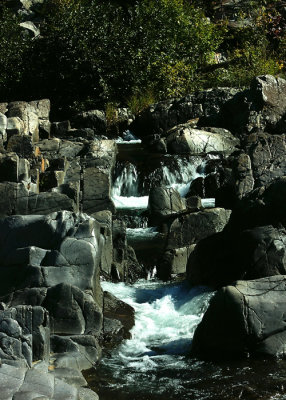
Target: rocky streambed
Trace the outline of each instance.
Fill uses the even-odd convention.
[[[92,110],[79,114],[70,121],[50,122],[50,101],[0,103],[0,359],[0,400],[71,399],[79,400],[100,399],[218,399],[284,399],[286,331],[285,324],[286,162],[286,81],[269,76],[255,78],[251,87],[244,90],[214,89],[151,105],[135,118],[126,108],[117,110],[118,130],[110,129],[104,111]]]

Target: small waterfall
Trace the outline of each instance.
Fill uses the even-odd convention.
[[[163,166],[163,184],[169,187],[176,188],[183,198],[187,193],[191,183],[196,178],[205,176],[205,171],[206,161],[199,157],[192,157],[191,159],[185,158],[176,158],[176,166]]]
[[[146,209],[148,205],[148,194],[152,186],[164,186],[178,190],[181,196],[185,197],[189,190],[192,181],[199,177],[204,177],[207,161],[214,157],[210,157],[204,158],[197,156],[179,157],[181,156],[166,156],[155,166],[143,164],[139,164],[139,171],[135,165],[130,162],[118,163],[116,176],[113,187],[112,196],[117,209]]]
[[[128,197],[139,197],[138,190],[138,175],[136,167],[134,164],[127,162],[123,167],[120,174],[116,177],[113,187],[113,195],[115,196]]]

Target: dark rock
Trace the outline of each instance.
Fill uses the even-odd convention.
[[[165,138],[161,138],[160,135],[156,134],[153,135],[145,136],[142,141],[145,147],[151,152],[162,154],[166,154],[167,152],[167,146]]]
[[[186,273],[187,264],[190,254],[194,251],[195,245],[192,245],[187,247],[168,250],[159,259],[156,266],[157,268],[157,276],[158,278],[166,281],[177,275],[181,275]]]
[[[79,289],[71,285],[63,283],[48,289],[46,297],[42,305],[49,311],[53,328],[53,333],[68,335],[89,334],[97,334],[101,331],[102,319],[101,313],[92,296],[88,295]]]
[[[201,198],[198,196],[191,196],[187,198],[186,199],[186,206],[188,210],[199,211],[201,209],[202,205]]]
[[[149,212],[149,221],[151,226],[157,226],[162,224],[166,219],[172,215],[182,212],[186,208],[183,200],[180,195],[175,189],[171,188],[170,189],[163,187],[155,187],[150,190],[148,206]]]
[[[143,111],[135,120],[131,125],[130,128],[139,137],[148,135],[165,133],[171,128],[177,125],[188,122],[190,120],[201,117],[205,117],[216,116],[225,102],[232,98],[240,91],[236,89],[226,88],[218,88],[204,91],[178,99],[174,99],[160,102],[152,105]]]
[[[107,126],[105,113],[103,111],[97,110],[92,110],[90,111],[84,112],[79,114],[74,118],[72,122],[72,126],[79,129],[84,128],[89,128],[93,129],[96,133],[96,134],[105,135]]]
[[[103,309],[104,317],[108,318],[113,319],[119,320],[127,331],[131,330],[135,323],[135,311],[131,306],[115,297],[111,293],[104,291],[104,305]]]
[[[31,366],[32,361],[41,360],[48,360],[50,351],[50,332],[49,317],[47,311],[40,307],[23,306],[21,305],[0,312],[0,322],[1,348],[10,360],[17,360],[17,358],[25,358],[29,366]],[[10,350],[6,349],[6,351],[4,346],[9,343]],[[4,354],[1,354],[1,359],[5,358]]]
[[[0,182],[10,181],[11,182],[18,182],[19,177],[18,173],[19,167],[19,158],[17,154],[15,153],[7,153],[1,154],[0,152]]]
[[[275,357],[285,355],[285,342],[286,338],[285,327],[285,303],[286,299],[285,294],[286,283],[285,276],[274,276],[252,281],[239,281],[230,286],[225,287],[219,290],[212,299],[210,305],[201,322],[195,332],[192,345],[192,353],[196,356],[209,359],[218,358],[229,358],[246,356],[248,354]]]
[[[286,233],[284,229],[277,229],[270,226],[263,226],[240,232],[235,231],[231,233],[227,231],[206,238],[198,243],[194,251],[189,258],[187,268],[187,275],[189,280],[192,285],[208,285],[214,287],[220,287],[228,284],[238,279],[256,279],[273,275],[286,274],[286,260],[285,253]]]
[[[32,158],[34,154],[34,148],[32,142],[32,138],[29,136],[16,135],[12,135],[8,141],[7,148],[8,151],[17,153],[20,157],[27,158]]]
[[[260,133],[256,134],[252,134],[247,137],[245,146],[251,160],[251,166],[255,183],[255,188],[269,184],[274,179],[280,176],[284,176],[286,173],[286,164],[285,160],[286,154],[286,148],[285,135],[273,135],[265,133]]]
[[[100,268],[102,273],[110,277],[111,273],[111,266],[113,258],[113,250],[112,227],[112,213],[107,210],[103,211],[92,214],[92,216],[97,222],[99,226],[100,232],[100,237],[99,242],[101,258],[100,263]]]
[[[222,231],[228,222],[232,211],[219,208],[215,208],[213,209],[207,210],[186,214],[174,220],[171,224],[169,230],[167,242],[167,249],[182,248],[198,242],[202,239],[207,237],[217,232]]]
[[[68,121],[54,122],[52,123],[51,130],[51,134],[56,137],[63,137],[68,135],[71,128],[71,126],[70,121],[66,120]]]
[[[223,105],[216,118],[210,118],[202,120],[200,124],[209,125],[213,124],[228,129],[232,132],[238,134],[243,134],[257,131],[257,130],[280,134],[285,132],[286,124],[285,120],[286,106],[285,98],[286,86],[286,80],[279,78],[275,78],[270,75],[255,77],[249,89],[239,93]]]

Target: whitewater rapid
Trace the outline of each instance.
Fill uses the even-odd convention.
[[[162,364],[171,366],[174,362],[177,367],[179,360],[176,356],[188,354],[195,329],[203,317],[213,293],[204,287],[190,288],[187,283],[165,284],[161,282],[142,280],[132,286],[121,283],[114,284],[109,282],[102,282],[103,289],[111,293],[132,306],[135,310],[136,323],[131,332],[132,338],[124,342],[112,355],[112,361],[108,358],[108,365],[116,366],[115,370],[123,368],[130,379],[137,372],[144,372],[159,368]]]

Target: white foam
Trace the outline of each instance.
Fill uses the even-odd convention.
[[[112,198],[116,208],[119,209],[147,209],[149,196],[136,197],[134,196],[126,197],[113,194]]]
[[[215,198],[204,198],[206,199],[201,199],[202,205],[205,208],[214,208],[215,206]]]
[[[189,351],[195,328],[201,320],[204,313],[209,303],[212,293],[205,288],[197,288],[191,289],[184,284],[170,285],[164,285],[154,282],[142,281],[132,287],[128,286],[122,283],[114,284],[106,282],[102,283],[104,289],[111,292],[118,297],[132,306],[136,312],[136,322],[132,332],[132,339],[125,341],[114,355],[113,361],[130,369],[141,371],[141,372],[156,369],[164,358],[164,363],[170,361],[168,357],[175,354],[179,355],[184,354]]]

